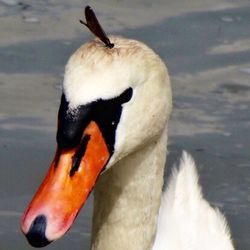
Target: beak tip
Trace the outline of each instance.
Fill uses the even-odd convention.
[[[47,220],[45,216],[44,215],[40,215],[36,217],[32,223],[29,230],[25,235],[29,243],[34,247],[40,248],[46,246],[52,242],[48,240],[45,234],[46,229],[47,225]]]

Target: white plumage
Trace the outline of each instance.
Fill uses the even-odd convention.
[[[231,240],[229,228],[225,218],[219,210],[210,206],[208,202],[203,197],[201,188],[199,185],[198,175],[195,163],[192,157],[184,151],[178,168],[175,168],[170,179],[166,190],[163,195],[159,215],[156,239],[154,245],[153,250],[226,250],[234,250],[233,245]]]

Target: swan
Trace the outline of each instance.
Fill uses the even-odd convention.
[[[87,27],[94,26],[94,33],[99,37],[82,45],[70,58],[66,66],[63,85],[63,91],[58,116],[57,147],[55,155],[46,177],[24,213],[21,223],[21,228],[32,247],[42,247],[59,238],[67,232],[93,189],[94,189],[94,204],[91,246],[91,250],[163,250],[212,249],[229,250],[233,249],[230,233],[224,216],[216,209],[212,208],[202,196],[195,164],[190,155],[184,152],[179,167],[173,173],[165,193],[162,195],[163,177],[167,151],[168,122],[172,108],[172,96],[169,76],[166,66],[157,54],[142,42],[117,36],[107,36],[93,15],[91,16],[90,8],[86,9]]]

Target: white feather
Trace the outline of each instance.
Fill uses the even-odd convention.
[[[191,156],[184,151],[180,163],[178,170],[175,168],[171,177],[167,188],[163,195],[159,213],[157,233],[154,245],[152,250],[233,250],[234,248],[232,243],[228,226],[225,218],[217,208],[213,209],[203,197],[201,188],[198,182],[198,175],[195,163]]]

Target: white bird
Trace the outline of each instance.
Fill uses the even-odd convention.
[[[60,237],[68,230],[82,205],[95,185],[95,193],[92,238],[92,249],[98,250],[152,250],[216,249],[225,250],[234,249],[225,219],[217,209],[213,209],[202,197],[194,162],[188,154],[183,154],[180,169],[174,172],[162,200],[159,218],[158,214],[161,201],[164,169],[167,151],[167,126],[172,106],[172,97],[168,72],[162,60],[149,48],[140,42],[119,37],[111,36],[110,39],[115,48],[110,49],[97,40],[86,43],[72,55],[66,67],[62,99],[58,117],[59,123],[57,136],[58,148],[48,175],[24,215],[22,223],[22,229],[31,244],[40,247]],[[156,233],[158,219],[158,229]]]
[[[57,150],[48,174],[24,214],[21,227],[28,240],[33,246],[42,247],[59,238],[69,229],[83,204],[94,187],[94,207],[92,231],[92,250],[192,250],[208,249],[229,250],[233,249],[228,228],[225,220],[218,210],[214,210],[202,197],[194,164],[189,154],[183,153],[180,169],[173,174],[166,192],[161,200],[165,164],[167,151],[167,127],[172,107],[172,97],[169,76],[165,65],[157,54],[141,42],[111,35],[106,46],[99,40],[90,41],[78,49],[70,58],[66,66],[61,103],[58,116]]]

